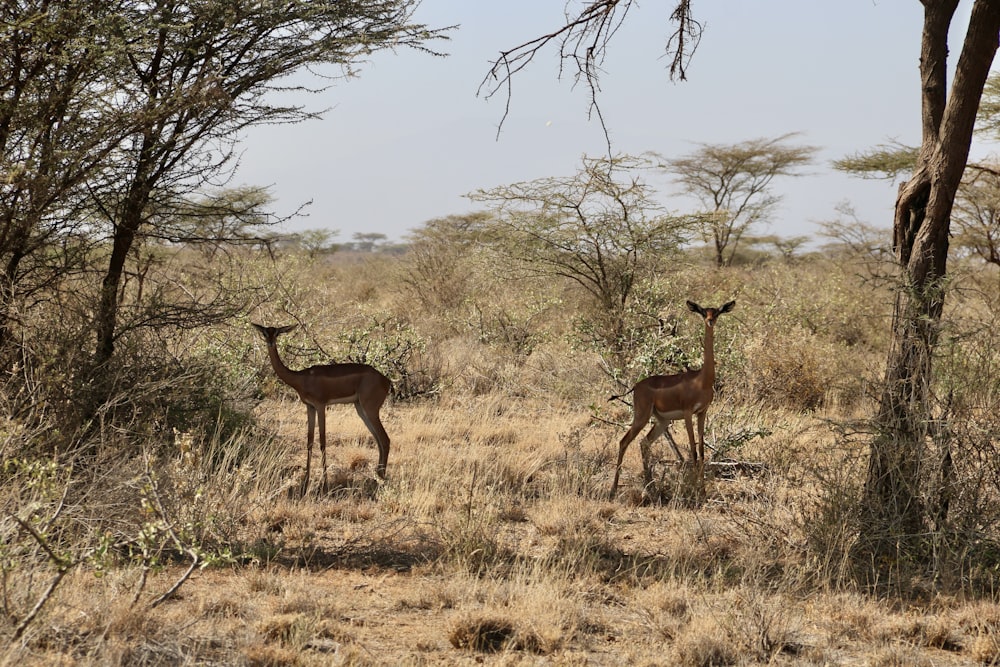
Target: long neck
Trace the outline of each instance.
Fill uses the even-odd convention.
[[[267,346],[268,354],[272,367],[279,379],[293,387],[297,387],[297,374],[286,366],[281,359],[278,353],[275,342],[269,341]]]
[[[704,338],[703,369],[703,373],[710,383],[714,383],[715,373],[714,346],[714,327],[706,322]]]

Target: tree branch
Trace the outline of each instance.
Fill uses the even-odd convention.
[[[501,52],[480,83],[477,94],[488,100],[502,90],[506,93],[503,113],[497,129],[497,138],[510,114],[514,77],[528,67],[537,55],[553,43],[558,43],[559,70],[557,78],[561,79],[567,62],[571,62],[575,70],[574,76],[575,82],[585,81],[589,94],[590,114],[597,115],[610,150],[611,141],[598,99],[600,90],[600,67],[606,56],[609,44],[624,22],[636,0],[591,0],[576,14],[567,13],[565,23],[556,29]],[[671,80],[686,80],[686,67],[698,46],[703,30],[702,24],[693,18],[689,0],[679,0],[668,20],[677,24],[667,41],[665,49],[671,60],[669,71]]]

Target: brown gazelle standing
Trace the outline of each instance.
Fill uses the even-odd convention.
[[[301,493],[303,497],[308,487],[315,425],[318,420],[324,487],[326,486],[326,442],[325,409],[328,404],[353,403],[360,417],[377,442],[379,457],[376,474],[384,479],[391,441],[379,419],[379,412],[391,389],[391,381],[371,365],[356,363],[343,363],[313,366],[300,370],[291,370],[281,360],[276,347],[277,337],[294,329],[295,325],[276,327],[266,327],[252,322],[252,326],[265,338],[271,364],[279,379],[293,388],[307,407],[308,432],[307,437],[307,457],[305,474],[301,484]]]
[[[690,310],[702,316],[705,322],[703,366],[699,369],[686,371],[678,374],[651,376],[637,383],[632,389],[634,414],[633,423],[620,442],[614,477],[609,497],[613,499],[617,490],[623,458],[629,445],[653,417],[655,423],[640,444],[644,478],[644,482],[647,487],[653,482],[649,460],[650,444],[666,432],[670,421],[684,419],[690,443],[692,457],[695,464],[704,461],[704,429],[706,412],[714,397],[715,368],[714,351],[714,326],[720,314],[732,311],[736,301],[731,301],[718,308],[704,308],[691,301],[686,301]],[[671,444],[679,459],[683,462],[683,457],[671,438]],[[696,442],[693,421],[693,416],[697,416],[698,437]]]

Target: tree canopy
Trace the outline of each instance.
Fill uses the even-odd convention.
[[[690,219],[669,215],[654,199],[652,190],[637,174],[653,165],[646,159],[623,155],[612,158],[584,158],[582,167],[573,176],[545,178],[477,191],[469,195],[472,200],[485,203],[496,218],[496,230],[503,248],[529,272],[565,278],[581,286],[608,312],[620,310],[627,302],[642,272],[652,265],[653,260],[676,250],[685,238]]]
[[[811,163],[818,148],[805,145],[788,145],[788,140],[797,135],[793,133],[773,138],[758,138],[734,144],[702,144],[690,154],[676,158],[660,158],[663,169],[672,174],[682,190],[700,201],[705,215],[701,216],[703,237],[713,245],[716,263],[720,266],[730,264],[741,238],[750,227],[765,222],[782,198],[773,192],[772,183],[776,177],[801,175],[800,169]]]
[[[133,251],[147,240],[177,236],[177,217],[190,218],[194,202],[228,181],[241,131],[252,125],[295,122],[316,118],[319,114],[274,93],[314,92],[340,78],[355,76],[358,68],[374,51],[404,47],[422,48],[445,33],[411,21],[418,0],[285,1],[276,2],[208,0],[204,2],[119,0],[109,3],[18,0],[0,8],[0,172],[0,265],[5,274],[0,291],[0,349],[10,341],[10,322],[39,289],[56,284],[66,272],[77,269],[101,276],[100,298],[93,305],[94,365],[106,363],[113,353],[123,310],[143,308],[123,286]],[[107,247],[103,268],[78,266],[97,257],[80,250],[87,243]],[[290,79],[309,70],[322,76],[311,88],[304,78]],[[235,207],[223,219],[238,220],[240,202],[229,200]],[[211,206],[217,212],[228,200],[216,197]],[[61,260],[53,261],[53,249],[63,248]]]

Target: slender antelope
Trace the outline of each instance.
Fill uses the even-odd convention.
[[[691,301],[687,301],[688,308],[702,317],[705,322],[703,366],[697,370],[690,370],[676,374],[651,376],[637,383],[629,393],[634,394],[633,403],[634,415],[632,425],[620,441],[616,467],[609,498],[614,499],[617,490],[623,458],[629,445],[652,418],[656,422],[640,443],[644,480],[647,487],[653,482],[649,459],[650,444],[662,435],[666,435],[680,461],[684,463],[684,458],[667,430],[670,421],[684,419],[687,430],[693,462],[704,461],[704,427],[707,410],[714,397],[715,368],[714,349],[714,325],[719,316],[732,310],[736,301],[731,301],[718,308],[704,308]],[[693,420],[697,416],[698,437],[696,442]],[[613,400],[624,396],[612,396]]]
[[[291,370],[282,361],[277,351],[276,342],[278,336],[294,329],[295,325],[268,327],[253,323],[253,327],[259,332],[266,342],[270,362],[278,378],[295,390],[307,408],[307,457],[305,474],[301,484],[301,493],[303,497],[308,489],[315,425],[318,420],[324,489],[327,481],[325,407],[330,404],[353,403],[360,417],[375,439],[379,450],[379,458],[375,473],[384,480],[390,446],[390,439],[379,418],[379,412],[391,389],[391,381],[371,365],[355,363],[343,363],[313,366],[300,370]]]

